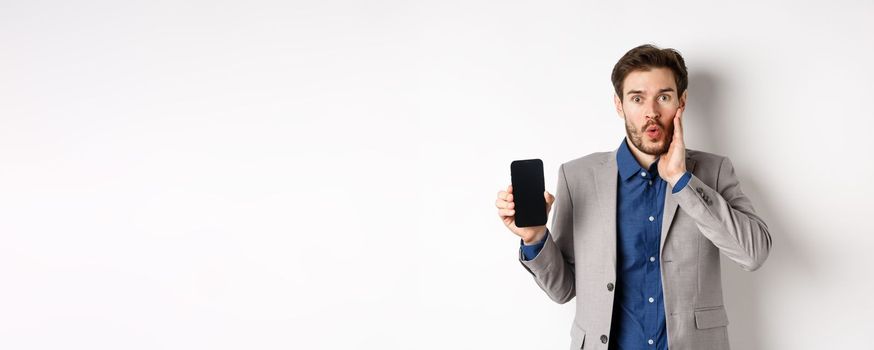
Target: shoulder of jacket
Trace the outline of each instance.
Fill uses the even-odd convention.
[[[686,148],[687,157],[693,159],[699,164],[707,166],[719,166],[724,160],[728,160],[728,157],[723,155],[707,152],[691,149]]]
[[[563,163],[562,166],[566,171],[577,171],[600,166],[609,160],[613,151],[609,151],[605,152],[597,152],[573,159]]]

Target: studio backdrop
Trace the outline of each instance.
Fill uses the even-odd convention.
[[[518,261],[519,241],[499,220],[494,197],[510,183],[510,161],[540,157],[544,163],[547,190],[555,194],[559,165],[591,153],[616,150],[625,135],[624,122],[615,112],[610,74],[614,64],[628,50],[645,42],[681,51],[689,71],[688,107],[684,115],[686,147],[730,157],[743,189],[769,228],[774,245],[762,269],[748,273],[723,256],[722,275],[732,349],[869,349],[874,310],[872,273],[874,181],[872,83],[874,79],[874,4],[870,1],[791,2],[485,1],[53,1],[0,1],[0,306],[0,349],[567,349],[576,300],[560,305],[550,300]]]

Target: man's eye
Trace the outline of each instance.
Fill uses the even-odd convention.
[[[640,102],[640,97],[634,97],[631,99],[635,102]]]
[[[660,97],[661,101],[667,101],[669,100],[669,96],[667,95],[661,95]]]

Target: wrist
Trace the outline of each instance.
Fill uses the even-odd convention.
[[[546,229],[544,226],[542,229],[538,231],[527,239],[523,238],[522,240],[525,245],[532,245],[537,243],[541,241],[542,240],[546,233]]]
[[[668,181],[671,186],[671,187],[675,187],[677,183],[682,177],[686,172],[687,171],[683,171],[678,174],[675,175],[668,179]]]

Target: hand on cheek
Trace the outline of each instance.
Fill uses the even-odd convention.
[[[685,148],[683,136],[682,117],[685,106],[678,108],[673,118],[673,134],[668,151],[660,156],[658,168],[660,176],[674,186],[679,179],[686,172],[685,159]]]

